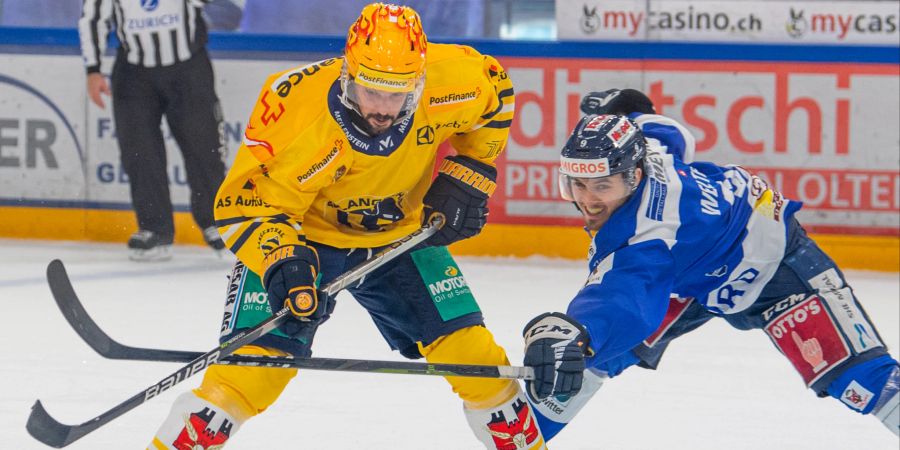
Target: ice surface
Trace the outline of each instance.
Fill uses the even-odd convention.
[[[199,247],[176,247],[174,259],[167,263],[134,263],[127,260],[123,245],[0,240],[0,350],[0,449],[46,449],[26,433],[25,424],[31,404],[39,397],[52,415],[65,423],[82,423],[149,386],[178,368],[172,364],[103,360],[78,338],[57,310],[43,277],[50,259],[63,259],[86,309],[111,336],[127,345],[206,351],[216,345],[228,264]],[[816,399],[761,331],[741,332],[715,320],[672,344],[658,372],[634,368],[606,384],[574,422],[549,444],[552,449],[898,449],[898,439],[874,419],[855,414],[833,399]],[[247,423],[233,439],[229,449],[479,449],[461,413],[461,404],[440,377],[304,371],[299,374],[272,409]],[[521,328],[528,319],[547,310],[564,310],[566,302],[577,290],[587,274],[580,262],[542,259],[527,260],[459,258],[459,263],[485,313],[489,327],[516,365],[522,362]],[[390,352],[363,310],[348,296],[341,295],[334,318],[320,330],[315,347],[317,356],[401,360],[400,355]],[[72,444],[71,449],[144,449],[177,394],[197,385],[198,375]],[[847,275],[895,358],[900,342],[900,286],[897,275],[853,271]]]

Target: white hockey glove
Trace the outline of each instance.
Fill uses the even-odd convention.
[[[524,365],[533,368],[535,372],[535,379],[526,381],[526,391],[535,400],[541,400],[551,395],[570,397],[581,391],[585,367],[585,357],[589,349],[589,337],[585,328],[572,318],[562,313],[554,312],[542,314],[531,320],[525,327],[523,334],[525,341],[525,350]]]

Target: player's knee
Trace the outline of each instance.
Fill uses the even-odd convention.
[[[437,340],[419,350],[429,363],[447,363],[489,365],[508,365],[509,363],[505,350],[495,342],[489,330],[481,326],[472,326],[454,332]],[[478,409],[493,407],[511,399],[518,391],[518,385],[513,380],[503,379],[456,377],[446,377],[453,389],[464,401],[469,408]]]
[[[200,387],[194,391],[200,397],[224,409],[236,417],[249,418],[262,412],[275,402],[289,382],[297,373],[297,369],[271,368],[224,365],[212,365],[206,372]],[[275,356],[284,356],[285,354],[277,350],[255,346],[245,346],[234,353],[239,354],[245,354]]]
[[[839,400],[851,409],[862,414],[870,413],[880,401],[882,396],[888,394],[885,388],[896,372],[898,365],[897,361],[887,355],[883,355],[876,358],[852,365],[845,369],[828,385],[827,390],[828,395]]]

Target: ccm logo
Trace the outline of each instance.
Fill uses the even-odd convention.
[[[534,327],[529,334],[529,337],[533,337],[537,335],[545,332],[552,333],[560,333],[566,335],[570,334],[574,331],[570,328],[562,327],[558,325],[539,325],[541,326]]]

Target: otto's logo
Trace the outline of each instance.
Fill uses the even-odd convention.
[[[786,24],[786,30],[789,36],[793,38],[801,38],[805,33],[808,27],[808,23],[804,17],[804,10],[795,11],[794,8],[790,8],[790,17]]]
[[[419,128],[416,133],[417,145],[425,145],[434,143],[435,136],[435,132],[434,128],[429,125],[424,126]]]
[[[470,101],[476,99],[481,95],[481,88],[476,88],[476,89],[468,92],[460,93],[452,93],[437,97],[433,96],[429,97],[429,106],[436,106],[453,104]]]
[[[143,9],[147,11],[154,11],[159,5],[159,1],[157,0],[141,0],[140,4]]]
[[[780,339],[796,329],[801,324],[805,322],[812,316],[819,315],[822,311],[822,307],[819,302],[818,297],[813,297],[812,299],[801,304],[784,314],[778,317],[769,327],[767,331],[776,339]]]
[[[446,275],[449,277],[453,277],[458,276],[459,272],[457,268],[453,266],[448,266],[444,273]]]
[[[599,29],[600,23],[600,19],[597,14],[596,7],[588,9],[587,3],[583,7],[583,15],[581,19],[579,24],[583,32],[587,34],[591,34],[595,32]]]
[[[602,158],[595,160],[588,161],[580,159],[572,158],[562,157],[560,163],[560,173],[574,177],[601,177],[609,175],[609,168],[607,158]]]

